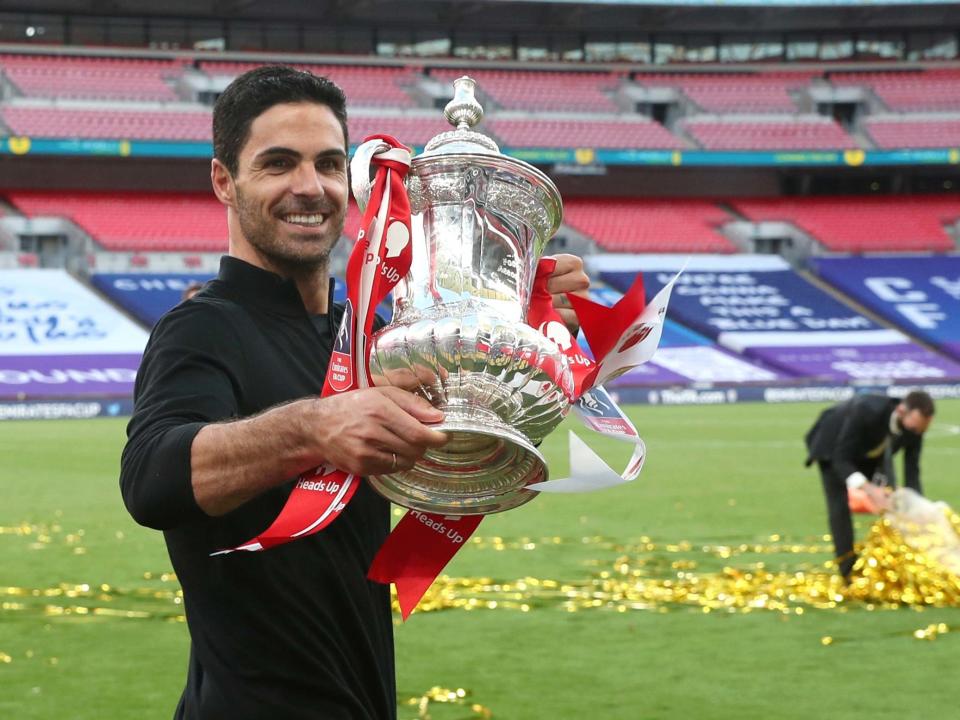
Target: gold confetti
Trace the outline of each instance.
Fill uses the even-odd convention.
[[[901,525],[899,529],[889,518],[882,518],[876,521],[870,531],[854,567],[850,587],[846,590],[849,598],[865,601],[924,606],[960,606],[960,577],[944,563],[942,551],[956,541],[955,536],[947,538],[946,534],[960,532],[960,518],[953,511],[945,510],[949,523],[945,526],[929,524],[921,526]]]
[[[488,719],[493,717],[492,712],[485,706],[470,701],[471,691],[462,688],[450,689],[438,686],[434,686],[421,695],[403,698],[398,700],[398,705],[416,707],[417,711],[416,720],[431,720],[430,709],[430,704],[443,704],[467,708],[471,713],[468,718]]]

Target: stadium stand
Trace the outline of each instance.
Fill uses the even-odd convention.
[[[679,199],[669,200],[566,198],[564,202],[565,223],[593,239],[605,250],[616,252],[693,252],[732,253],[737,250],[736,246],[716,229],[733,218],[711,201],[702,199]]]
[[[856,143],[833,119],[815,115],[801,115],[793,117],[752,115],[746,116],[734,116],[690,117],[679,122],[678,126],[705,149],[714,150],[808,150],[849,149],[858,147]]]
[[[439,113],[434,111],[427,114],[407,115],[364,114],[350,113],[348,125],[351,143],[358,144],[366,137],[372,134],[384,133],[393,135],[404,144],[421,147],[436,135],[452,129]]]
[[[223,207],[211,193],[196,194],[142,193],[60,193],[19,191],[8,193],[7,198],[26,216],[63,216],[69,218],[95,239],[103,248],[113,251],[193,251],[222,252],[226,250],[226,222]]]
[[[7,105],[0,108],[0,119],[14,134],[38,137],[100,139],[123,139],[205,141],[211,140],[211,116],[208,110],[179,111],[124,109],[101,107],[75,108],[18,106]]]
[[[714,113],[774,112],[783,113],[798,112],[798,106],[790,93],[808,86],[815,74],[807,73],[766,72],[761,74],[732,73],[668,74],[636,74],[632,77],[634,82],[645,87],[672,87],[678,89],[703,111]]]
[[[0,70],[7,81],[23,96],[62,99],[86,98],[99,99],[118,99],[138,101],[174,101],[179,99],[168,81],[183,73],[184,63],[176,60],[151,60],[95,57],[47,56],[0,54]]]
[[[954,70],[939,69],[935,70],[914,70],[881,72],[829,73],[828,77],[835,87],[859,86],[871,89],[877,98],[890,110],[902,112],[960,110],[960,71]]]
[[[540,112],[557,112],[611,113],[619,111],[617,107],[610,95],[623,80],[623,75],[612,73],[539,71],[483,70],[471,69],[469,73],[477,82],[483,94],[504,109],[525,110]],[[448,85],[455,79],[464,74],[463,70],[436,69],[429,72],[431,77]]]
[[[952,117],[945,118],[929,117],[913,117],[905,115],[895,117],[887,116],[867,118],[863,124],[865,130],[878,147],[890,149],[905,148],[938,148],[954,146],[960,143],[960,114],[956,114]]]
[[[355,65],[333,65],[295,64],[294,67],[329,77],[342,87],[351,106],[402,108],[413,107],[417,105],[404,88],[414,83],[419,73],[416,67],[379,67]],[[232,78],[263,63],[242,63],[218,61],[199,62],[199,69],[210,75]]]
[[[495,118],[487,121],[486,126],[500,141],[503,146],[518,148],[569,148],[573,141],[578,147],[640,149],[681,149],[685,147],[684,143],[658,123],[640,118],[625,120],[586,120],[558,119],[547,115],[533,119],[505,119]]]
[[[955,243],[944,228],[945,223],[954,223],[960,216],[960,199],[952,196],[923,196],[885,197],[834,196],[806,198],[767,198],[736,200],[731,204],[751,221],[783,221],[793,223],[830,250],[842,252],[863,252],[920,250],[946,252],[956,249]]]

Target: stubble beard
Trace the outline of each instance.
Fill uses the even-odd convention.
[[[249,244],[287,276],[310,274],[326,270],[331,252],[339,240],[343,230],[346,212],[345,207],[335,214],[330,214],[326,221],[327,227],[322,230],[322,237],[312,241],[286,241],[278,235],[278,224],[284,222],[273,215],[269,220],[263,217],[256,206],[248,202],[239,186],[236,191],[238,219],[241,231]],[[285,208],[284,213],[299,213],[308,214],[329,209],[329,206],[307,207],[302,205]]]

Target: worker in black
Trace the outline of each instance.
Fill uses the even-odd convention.
[[[218,277],[162,318],[151,334],[135,386],[135,409],[121,463],[121,490],[128,510],[139,523],[162,530],[182,589],[191,645],[187,682],[174,717],[205,720],[372,720],[397,716],[389,587],[366,580],[367,568],[389,531],[389,504],[363,482],[339,519],[317,534],[262,552],[243,552],[211,557],[211,553],[243,543],[266,529],[281,511],[299,474],[326,462],[357,477],[411,468],[428,448],[443,445],[447,436],[428,427],[443,415],[422,398],[396,387],[370,388],[319,398],[343,306],[334,305],[326,261],[342,230],[347,201],[345,98],[334,83],[290,68],[270,66],[240,75],[219,97],[214,110],[213,189],[227,211],[229,248]],[[563,255],[547,286],[552,292],[583,291],[588,283],[579,259]]]
[[[929,426],[934,413],[934,402],[927,392],[913,390],[902,399],[876,395],[860,395],[823,411],[805,437],[807,449],[807,466],[818,462],[838,567],[842,576],[848,577],[856,561],[853,540],[853,527],[847,490],[859,488],[864,491],[878,509],[886,509],[889,501],[884,489],[872,482],[876,473],[882,474],[888,486],[895,482],[892,456],[902,448],[905,486],[921,493],[919,460],[922,444],[922,436]]]

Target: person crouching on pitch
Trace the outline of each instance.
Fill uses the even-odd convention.
[[[889,508],[888,489],[873,481],[875,475],[881,476],[888,487],[896,486],[892,455],[903,448],[904,485],[922,494],[919,462],[923,434],[931,424],[935,409],[931,395],[922,391],[912,391],[902,399],[870,394],[860,395],[823,411],[805,437],[808,454],[806,466],[817,463],[820,470],[838,567],[844,578],[848,579],[855,562],[852,519],[848,498],[848,489],[861,489],[880,511]]]

